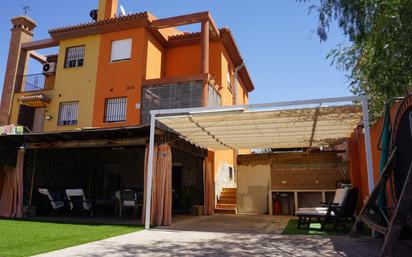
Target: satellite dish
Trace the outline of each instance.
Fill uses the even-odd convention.
[[[95,21],[97,21],[98,15],[98,10],[96,9],[92,10],[91,10],[89,15],[90,15],[91,18]]]
[[[123,6],[121,4],[120,6],[120,10],[121,16],[126,16],[126,12]]]

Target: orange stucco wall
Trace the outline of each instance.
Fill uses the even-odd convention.
[[[136,109],[136,104],[140,103],[141,91],[141,81],[144,79],[146,72],[147,34],[144,28],[137,28],[117,32],[101,34],[101,44],[99,58],[97,80],[94,109],[93,122],[93,126],[98,127],[109,127],[135,125],[140,124],[140,109]],[[127,122],[104,123],[104,104],[106,98],[117,97],[127,97]],[[111,49],[112,41],[117,40],[127,39],[132,38],[132,51],[130,60],[110,63]]]
[[[157,79],[163,77],[164,71],[163,62],[164,64],[165,49],[150,35],[148,35],[147,46],[147,55],[146,72],[145,79]]]
[[[369,195],[368,178],[364,134],[361,128],[357,128],[352,134],[349,140],[349,168],[351,180],[353,185],[357,186],[360,190],[360,194],[359,207],[362,206],[363,202]],[[373,164],[373,172],[375,185],[380,175],[380,163],[381,152],[378,148],[381,133],[383,125],[383,118],[374,123],[371,127],[371,144]],[[398,109],[396,104],[391,110],[391,122],[393,125],[396,110]]]
[[[189,75],[198,74],[200,73],[200,60],[201,52],[200,45],[189,45],[187,46],[183,46],[168,48],[166,53],[165,60],[165,77],[172,77]]]
[[[200,44],[194,44],[190,45],[187,45],[168,48],[165,55],[165,62],[164,66],[165,70],[164,77],[171,77],[191,75],[200,73],[201,63],[201,51]],[[221,42],[210,42],[209,53],[209,72],[220,86],[221,82],[221,63],[220,56],[221,46]]]

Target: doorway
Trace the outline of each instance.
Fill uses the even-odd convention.
[[[18,119],[18,125],[23,126],[28,130],[31,132],[41,132],[43,131],[45,112],[45,107],[34,107],[26,105],[20,105],[20,107]]]

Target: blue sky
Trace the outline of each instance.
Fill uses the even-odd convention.
[[[326,43],[320,43],[316,34],[317,20],[316,12],[308,15],[307,5],[293,0],[257,0],[253,1],[223,0],[118,0],[128,12],[148,11],[160,18],[207,10],[211,12],[215,21],[219,27],[228,26],[232,31],[242,54],[245,60],[256,88],[250,95],[250,103],[256,103],[328,97],[346,96],[350,94],[347,85],[347,80],[343,72],[336,70],[326,58],[327,53],[339,44],[347,42],[341,32],[335,27],[331,28],[329,38]],[[30,5],[31,9],[28,15],[38,22],[38,26],[35,30],[35,40],[49,37],[47,32],[50,28],[90,21],[89,10],[97,8],[98,0],[72,0],[68,1],[44,0],[15,0],[4,2],[0,12],[0,32],[2,36],[0,43],[0,87],[2,87],[9,44],[11,23],[10,18],[23,13],[21,5]],[[192,30],[197,28],[189,27],[187,29]]]

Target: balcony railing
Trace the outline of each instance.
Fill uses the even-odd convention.
[[[22,87],[21,92],[27,92],[43,90],[45,86],[45,83],[46,77],[43,73],[39,73],[37,74],[33,74],[22,76]]]

